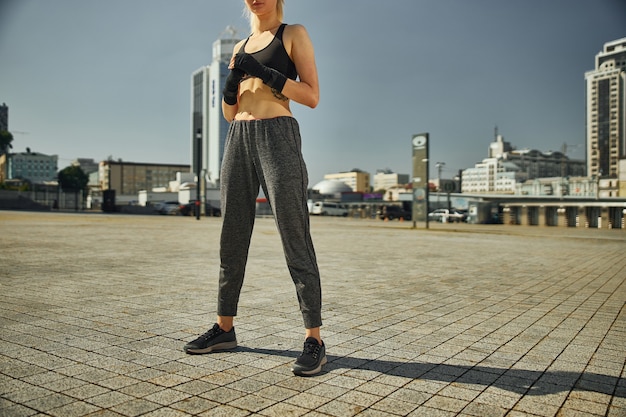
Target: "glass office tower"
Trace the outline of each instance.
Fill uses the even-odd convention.
[[[202,164],[201,169],[208,188],[218,188],[221,163],[224,148],[224,144],[229,124],[223,117],[221,108],[222,92],[224,84],[229,72],[228,67],[234,48],[239,39],[235,38],[236,31],[229,26],[223,33],[231,36],[227,37],[221,37],[213,43],[213,55],[211,64],[195,71],[191,77],[191,168],[194,173],[198,171],[197,165],[200,160]],[[201,158],[198,158],[198,136],[201,136]]]

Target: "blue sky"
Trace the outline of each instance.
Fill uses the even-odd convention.
[[[446,162],[441,176],[448,179],[486,157],[496,124],[505,139],[519,148],[558,150],[567,142],[569,157],[584,159],[585,125],[585,72],[594,68],[594,58],[606,42],[626,36],[626,2],[622,0],[359,0],[286,0],[285,22],[305,24],[315,46],[322,100],[315,110],[294,103],[292,109],[300,124],[311,186],[322,180],[324,173],[361,169],[374,174],[376,170],[388,168],[400,173],[411,173],[411,135],[428,131],[431,136],[431,162]],[[60,170],[77,157],[103,160],[110,156],[133,162],[190,163],[190,73],[211,61],[211,46],[228,24],[237,27],[242,38],[248,34],[248,23],[242,16],[242,0],[0,0],[0,100],[9,106],[9,126],[14,135],[14,152],[26,149],[59,156]]]

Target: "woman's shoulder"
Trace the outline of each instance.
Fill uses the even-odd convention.
[[[308,34],[306,28],[301,24],[286,24],[284,31],[285,36],[297,37],[302,36],[307,36],[308,38]]]
[[[237,51],[244,45],[247,40],[247,38],[245,38],[239,41],[235,44],[234,50]]]
[[[288,43],[292,43],[310,42],[310,38],[306,29],[303,25],[299,24],[289,24],[285,26],[283,34],[283,40]]]

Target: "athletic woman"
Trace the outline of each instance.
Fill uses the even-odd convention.
[[[229,67],[230,71],[223,93],[222,107],[224,116],[230,123],[222,164],[221,179],[221,198],[223,222],[220,244],[220,267],[217,312],[217,321],[210,330],[185,346],[185,351],[191,355],[236,348],[237,344],[234,325],[255,217],[256,200],[261,186],[270,203],[282,242],[288,269],[295,285],[305,330],[305,339],[303,352],[292,366],[292,371],[297,375],[312,375],[320,372],[326,362],[325,347],[320,335],[321,317],[321,284],[315,253],[310,234],[307,201],[308,175],[301,151],[301,140],[298,123],[293,117],[290,108],[291,100],[314,109],[319,102],[319,86],[313,46],[306,30],[302,25],[288,25],[283,23],[283,0],[244,0],[251,24],[251,35],[236,45]]]

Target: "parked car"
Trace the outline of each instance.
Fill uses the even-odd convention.
[[[165,202],[160,202],[156,204],[156,209],[159,214],[168,215],[173,215],[177,214],[178,209],[180,205],[181,204],[177,201],[169,201]]]
[[[344,217],[348,215],[348,211],[345,207],[340,204],[331,202],[326,202],[318,201],[313,204],[310,214],[317,215],[342,216]]]
[[[457,213],[460,217],[461,218],[460,222],[467,222],[468,220],[469,214],[467,210],[456,210]]]
[[[196,202],[197,201],[193,200],[188,203],[179,205],[178,210],[178,214],[185,216],[196,216],[195,206],[196,208]],[[217,217],[221,216],[221,210],[219,207],[215,207],[210,203],[207,202],[205,205],[205,216],[213,216]]]
[[[465,222],[467,219],[467,213],[463,211],[455,209],[447,210],[449,209],[437,209],[427,215],[430,221],[438,221],[443,223],[460,222]]]
[[[409,210],[405,210],[403,207],[395,205],[387,205],[382,207],[377,211],[378,217],[382,220],[395,220],[393,219],[411,220],[411,213]]]

